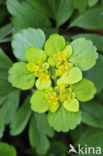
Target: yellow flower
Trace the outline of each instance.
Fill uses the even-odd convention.
[[[69,67],[68,63],[64,63],[66,64],[61,65],[58,67],[58,71],[60,75],[67,75],[69,71]]]
[[[68,104],[74,97],[75,99],[75,93],[73,93],[71,88],[67,88],[64,93],[62,97],[62,101],[66,104]]]
[[[75,98],[75,93],[73,93],[71,88],[67,88],[67,87],[63,85],[58,85],[60,86],[56,86],[53,90],[53,88],[50,88],[48,92],[46,94],[46,96],[45,96],[48,101],[50,105],[50,111],[56,111],[58,108],[61,102],[62,103],[68,104],[72,101],[71,100]]]
[[[65,91],[65,86],[63,85],[59,85],[61,86],[56,86],[54,89],[55,92],[58,98],[59,97],[60,98],[63,91]]]
[[[38,64],[30,63],[29,62],[26,66],[27,68],[30,72],[34,72],[34,73],[36,77],[40,77],[41,76],[42,77],[43,74],[46,74],[44,75],[48,74],[47,68],[48,69],[49,68],[49,64],[48,63],[38,62]],[[41,79],[41,78],[40,78],[40,79]]]
[[[46,83],[50,78],[50,76],[44,73],[39,77],[40,82],[41,81],[43,82],[41,83]]]
[[[46,94],[46,98],[48,99],[48,102],[54,105],[56,105],[58,102],[58,97],[57,97],[55,92],[51,91],[50,91]]]
[[[62,76],[60,75],[67,76],[69,72],[69,71],[73,66],[73,64],[72,63],[68,63],[68,58],[70,57],[69,52],[63,51],[64,52],[59,52],[54,54],[53,57],[54,61],[55,60],[57,71],[57,76]]]
[[[39,71],[39,65],[35,65],[32,67],[34,71],[35,72]]]
[[[46,96],[45,96],[49,103],[49,109],[51,112],[55,112],[59,107],[59,100],[58,102],[59,99],[56,94],[53,90],[53,88],[50,88],[48,92],[46,94]]]
[[[54,60],[55,59],[57,66],[61,64],[65,61],[66,61],[68,57],[68,53],[66,52],[59,52],[53,55]]]

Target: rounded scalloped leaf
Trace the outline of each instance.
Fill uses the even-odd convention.
[[[82,70],[84,71],[88,70],[93,67],[96,63],[96,59],[98,58],[98,53],[96,51],[97,49],[96,48],[91,41],[87,40],[84,38],[78,38],[80,39],[75,39],[75,40],[71,42],[71,44],[73,52],[72,56],[70,57],[70,61],[77,66]]]
[[[79,82],[82,78],[82,74],[81,70],[77,67],[75,67],[71,68],[71,70],[69,72],[68,76],[63,76],[60,78],[62,82],[64,82],[66,84],[73,84]]]
[[[55,129],[56,131],[61,132],[59,131],[66,132],[75,128],[76,128],[76,126],[80,123],[81,119],[81,113],[79,112],[70,112],[66,110],[62,105],[57,111],[53,113],[49,112],[48,115],[48,119],[49,125]]]
[[[78,99],[79,100],[83,102],[84,100],[84,102],[87,101],[91,100],[94,96],[96,92],[96,89],[93,82],[89,80],[84,78],[85,79],[83,79],[79,82],[71,86],[71,87],[73,91],[74,93],[75,91],[76,96]]]
[[[45,61],[47,57],[44,51],[40,49],[33,47],[29,47],[31,48],[27,48],[25,55],[27,61],[31,63],[35,63],[36,64],[40,61],[44,62]]]
[[[36,29],[30,28],[28,29],[24,29],[17,33],[13,36],[12,44],[13,52],[16,58],[17,58],[22,61],[23,61],[27,60],[25,59],[25,55],[26,49],[30,47],[34,47],[42,49],[44,45],[45,41],[45,36],[44,32],[40,29]]]
[[[64,37],[60,35],[56,34],[52,34],[46,42],[45,45],[44,49],[45,49],[46,54],[50,57],[55,53],[58,52],[63,51],[66,45]]]
[[[38,80],[36,80],[36,87],[40,90],[45,90],[49,88],[50,87],[52,82],[50,81],[52,80],[48,80],[46,83],[42,83],[42,81]]]
[[[30,100],[31,105],[31,109],[36,112],[41,113],[43,113],[47,111],[49,107],[49,104],[46,98],[45,97],[45,91],[37,90],[36,90],[32,96]]]
[[[14,63],[12,67],[9,69],[8,74],[9,72],[8,80],[12,85],[14,87],[19,88],[23,90],[31,89],[34,85],[35,81],[35,78],[34,73],[29,72],[26,68],[26,64],[23,62],[17,62],[19,63]]]
[[[63,103],[64,108],[71,112],[78,112],[79,110],[79,101],[78,100],[74,98],[74,99],[71,100],[70,103],[66,104],[67,103]]]
[[[96,64],[91,70],[90,70],[84,73],[85,74],[85,78],[86,78],[94,82],[97,89],[97,92],[100,92],[103,88],[103,77],[102,79],[103,71],[103,55],[100,55],[100,53]]]

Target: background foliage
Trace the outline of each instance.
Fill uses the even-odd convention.
[[[50,156],[66,156],[68,151],[68,146],[70,143],[76,146],[78,143],[82,145],[86,144],[90,146],[99,146],[103,148],[103,119],[102,121],[103,113],[103,77],[102,79],[103,71],[103,0],[1,0],[0,3],[0,69],[0,137],[1,141],[0,146],[0,155],[7,156],[14,156],[19,155],[30,156],[34,155],[39,156],[39,155]],[[46,116],[45,114],[38,115],[38,114],[32,112],[30,108],[29,100],[31,93],[28,91],[21,91],[12,87],[9,83],[7,79],[8,75],[8,69],[11,67],[12,63],[17,61],[14,55],[20,60],[24,60],[24,55],[17,56],[17,51],[21,54],[20,47],[25,51],[27,45],[25,39],[22,45],[19,39],[23,38],[21,33],[16,39],[18,40],[18,44],[15,50],[15,43],[14,34],[17,32],[21,32],[28,37],[31,33],[27,34],[22,29],[30,27],[35,28],[41,28],[45,32],[46,38],[53,33],[58,33],[63,35],[67,40],[71,41],[79,37],[84,37],[92,41],[97,48],[99,56],[97,63],[93,68],[87,72],[84,72],[84,76],[95,83],[97,89],[97,93],[95,98],[89,102],[84,102],[86,103],[80,105],[81,109],[82,121],[80,125],[74,130],[72,130],[67,133],[56,133],[53,129],[49,127]],[[45,37],[39,32],[42,38],[42,42],[45,42]],[[13,50],[11,47],[11,40],[12,44]],[[21,47],[24,43],[25,47]],[[39,38],[35,39],[39,41]],[[41,42],[41,47],[43,44]]]

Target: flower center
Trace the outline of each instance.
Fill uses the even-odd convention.
[[[55,92],[51,91],[49,91],[48,93],[47,91],[46,98],[47,100],[48,98],[48,102],[51,104],[56,105],[58,102],[58,97],[57,97]]]
[[[53,55],[53,56],[57,64],[57,66],[60,65],[68,59],[68,53],[66,52],[59,52]]]
[[[71,88],[67,88],[63,85],[59,85],[61,86],[56,86],[53,90],[53,88],[49,90],[46,94],[46,96],[45,96],[49,103],[54,105],[58,103],[59,102],[63,102],[67,104],[71,102],[69,101],[73,100],[71,99],[75,97],[75,93],[73,93]]]
[[[55,59],[57,71],[57,75],[60,76],[64,75],[64,76],[68,75],[70,68],[72,68],[73,64],[72,63],[68,63],[68,60],[69,56],[68,52],[59,52],[53,55],[54,60]]]
[[[38,77],[39,80],[43,82],[41,83],[46,83],[50,78],[50,77],[48,73],[49,64],[47,63],[39,62],[38,64],[30,63],[27,64],[27,68],[30,72],[34,72],[35,76]]]
[[[40,74],[39,80],[43,82],[44,83],[45,83],[49,80],[50,76],[44,73],[41,75]]]

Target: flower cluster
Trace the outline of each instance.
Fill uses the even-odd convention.
[[[68,87],[66,87],[63,85],[58,85],[60,86],[56,86],[53,90],[53,88],[50,88],[46,94],[46,96],[45,96],[48,101],[50,104],[49,109],[51,112],[55,112],[58,108],[61,103],[63,103],[64,109],[65,107],[68,111],[72,111],[74,112],[79,110],[79,103],[75,98],[75,93],[71,91],[73,90],[72,89]],[[78,110],[73,110],[75,109],[71,110],[70,106],[71,108],[71,104],[70,104],[72,100],[73,100],[75,99],[75,100],[78,105],[76,109]]]
[[[50,87],[51,86],[51,82],[48,70],[49,66],[49,64],[47,62],[43,63],[44,62],[39,62],[36,64],[32,63],[28,63],[26,66],[28,71],[33,72],[34,72],[35,77],[37,78],[36,82],[36,86],[37,88],[43,90],[41,89],[46,89]]]
[[[36,90],[30,100],[32,110],[36,112],[42,113],[49,110],[51,112],[56,112],[62,105],[67,111],[74,112],[78,112],[79,110],[79,101],[87,101],[94,97],[96,90],[93,83],[92,82],[88,80],[83,78],[83,76],[82,71],[86,71],[93,67],[95,64],[98,56],[96,52],[96,48],[91,44],[91,42],[82,38],[75,40],[67,46],[63,36],[56,34],[52,34],[46,42],[44,48],[44,50],[39,49],[35,47],[29,47],[26,51],[25,55],[26,61],[26,63],[22,62],[15,63],[11,68],[9,71],[9,81],[14,87],[19,88],[24,90],[34,88],[32,87],[36,88]],[[87,61],[87,56],[90,60],[91,61]]]
[[[72,53],[72,47],[71,46],[67,46],[67,48],[62,52],[60,52],[53,54],[53,57],[50,57],[48,60],[49,64],[53,67],[55,67],[55,71],[54,69],[55,73],[55,76],[59,77],[60,76],[64,75],[64,76],[68,75],[69,71],[73,66],[73,64],[68,62],[68,60]]]

